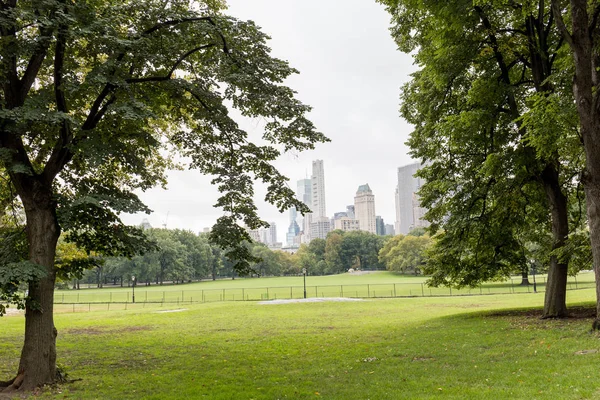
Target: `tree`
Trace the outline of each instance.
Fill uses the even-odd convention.
[[[342,259],[340,253],[342,248],[343,238],[344,232],[340,230],[335,230],[327,234],[326,240],[325,251],[326,273],[333,274],[345,272]]]
[[[396,245],[392,247],[386,253],[383,248],[380,252],[380,258],[385,260],[386,268],[391,271],[404,273],[411,271],[416,275],[420,273],[424,269],[427,258],[427,251],[431,244],[432,240],[426,235],[419,236],[409,235],[405,236],[399,235],[396,237],[402,237],[396,243]]]
[[[600,330],[600,114],[598,86],[600,81],[599,56],[600,1],[572,0],[567,5],[567,1],[551,0],[552,10],[563,39],[567,42],[571,50],[574,65],[573,78],[573,91],[579,119],[580,138],[585,152],[585,168],[582,175],[582,180],[585,190],[590,239],[596,282],[597,308],[597,315],[593,325],[593,329]],[[570,14],[571,27],[570,32],[567,27],[563,15]]]
[[[16,378],[9,382],[7,390],[28,389],[56,381],[56,331],[53,321],[53,291],[57,272],[54,261],[57,240],[61,232],[86,252],[94,250],[104,255],[133,255],[145,239],[141,231],[123,225],[118,216],[121,212],[149,211],[133,192],[166,183],[165,170],[172,166],[173,153],[188,157],[188,167],[211,176],[221,195],[216,205],[226,212],[212,229],[211,239],[225,248],[239,271],[247,271],[253,258],[242,242],[250,239],[240,221],[252,228],[268,225],[258,217],[253,199],[253,181],[264,181],[268,189],[266,200],[282,210],[294,206],[302,212],[308,212],[271,163],[284,151],[309,149],[325,139],[305,116],[310,108],[294,98],[294,92],[281,83],[295,71],[286,62],[270,57],[266,36],[254,23],[239,21],[223,14],[224,3],[219,0],[202,0],[189,7],[189,1],[130,1],[103,0],[88,2],[2,0],[0,27],[0,76],[3,84],[0,96],[0,154],[12,188],[25,209],[27,229],[28,259],[45,276],[29,282],[24,345]],[[264,145],[252,143],[230,114],[228,107],[234,107],[245,117],[265,119]]]
[[[384,269],[383,265],[379,262],[378,254],[386,239],[385,237],[376,235],[365,231],[352,231],[344,234],[339,254],[344,270],[352,268],[367,269]]]
[[[409,142],[413,156],[428,161],[419,174],[427,181],[421,191],[422,204],[430,210],[426,216],[432,223],[431,232],[443,230],[435,244],[428,267],[435,270],[431,283],[461,286],[477,284],[485,280],[504,277],[516,269],[525,266],[523,237],[542,222],[553,235],[552,252],[567,245],[569,230],[569,199],[574,197],[580,147],[577,142],[578,135],[572,124],[573,109],[569,94],[570,84],[561,71],[568,66],[549,5],[544,3],[485,1],[430,2],[383,0],[393,16],[393,33],[401,49],[407,52],[418,49],[415,59],[422,68],[404,88],[402,115],[416,126]],[[544,305],[545,317],[566,316],[566,284],[569,258],[550,258],[549,278]]]

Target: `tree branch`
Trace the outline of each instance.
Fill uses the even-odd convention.
[[[553,13],[554,17],[556,20],[556,24],[559,31],[563,37],[567,42],[572,49],[574,48],[574,44],[573,39],[566,26],[562,17],[560,8],[558,0],[551,0],[551,6]]]
[[[130,78],[125,80],[126,82],[131,84],[133,83],[154,82],[165,81],[170,79],[177,68],[187,57],[201,50],[216,46],[215,42],[201,46],[197,47],[189,51],[184,54],[177,60],[169,71],[165,76],[161,76],[138,78]]]
[[[50,157],[44,168],[42,175],[46,182],[50,183],[71,158],[71,152],[67,147],[73,139],[72,134],[67,116],[68,109],[63,86],[63,70],[66,47],[68,25],[62,23],[59,25],[57,38],[55,46],[54,65],[54,92],[58,111],[64,113],[60,133],[60,137],[55,144]]]

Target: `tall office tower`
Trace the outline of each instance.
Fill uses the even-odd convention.
[[[296,195],[297,199],[301,201],[306,205],[312,210],[312,186],[311,179],[303,179],[297,181],[297,188]],[[305,214],[298,222],[299,227],[302,232],[305,242],[308,237],[309,232],[310,228],[310,221],[311,219],[310,214]]]
[[[427,227],[430,225],[429,221],[425,220],[425,213],[428,211],[420,205],[420,198],[418,194],[414,192],[413,197],[412,207],[413,215],[413,222],[414,220],[413,226],[414,228],[421,227]]]
[[[399,234],[400,232],[400,222],[401,218],[400,209],[400,201],[398,185],[396,185],[395,192],[395,204],[396,218],[394,226],[394,229],[395,233]]]
[[[395,234],[394,226],[391,224],[385,224],[385,235],[394,236]]]
[[[380,216],[376,216],[376,234],[382,236],[386,235],[385,234],[385,224],[383,218]]]
[[[276,224],[275,222],[271,222],[269,228],[266,229],[268,229],[267,240],[267,244],[270,245],[275,245],[277,242],[277,233]]]
[[[326,214],[325,187],[323,160],[316,160],[312,162],[312,174],[311,178],[312,190],[312,196],[311,200],[312,204],[312,215],[307,216],[310,228],[308,234],[308,241],[317,238],[325,239],[327,234],[330,230],[331,226],[330,222]]]
[[[300,228],[296,220],[297,218],[297,211],[295,207],[291,207],[289,211],[290,211],[290,222],[286,236],[286,243],[288,247],[294,247],[297,241],[296,237],[300,234]]]
[[[316,160],[312,162],[312,175],[311,179],[312,183],[312,211],[314,216],[318,219],[322,217],[326,217],[325,187],[323,160]]]
[[[426,226],[428,222],[421,220],[415,220],[415,215],[423,216],[424,212],[418,203],[417,197],[417,207],[418,209],[415,213],[415,206],[412,204],[416,194],[424,182],[422,179],[414,176],[416,172],[423,166],[419,163],[414,163],[409,165],[398,168],[398,180],[396,206],[397,222],[397,227],[396,234],[406,234],[418,224],[421,226]]]
[[[311,202],[312,194],[312,188],[311,179],[302,179],[297,181],[297,188],[296,195],[297,199],[301,201],[305,204],[312,209],[312,200]]]
[[[360,185],[354,198],[355,208],[355,214],[356,218],[359,222],[360,230],[370,232],[376,234],[376,220],[374,196],[368,184]]]

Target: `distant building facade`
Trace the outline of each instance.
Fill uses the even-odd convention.
[[[357,191],[354,199],[355,215],[356,218],[359,222],[360,230],[370,232],[376,234],[376,224],[375,205],[374,196],[368,184],[364,185],[360,185]]]
[[[380,216],[376,216],[376,233],[377,235],[384,236],[385,234],[385,226],[383,218]]]
[[[391,224],[385,224],[385,235],[394,236],[395,234],[395,230],[393,225]]]
[[[414,176],[418,170],[423,166],[419,163],[415,163],[398,168],[398,183],[396,195],[396,234],[406,234],[412,229],[418,226],[428,226],[428,222],[423,219],[426,210],[420,207],[418,196],[414,197],[424,182],[421,178]]]
[[[342,218],[335,219],[334,222],[334,229],[338,230],[347,231],[355,231],[360,230],[360,228],[359,221],[348,217],[340,217]]]

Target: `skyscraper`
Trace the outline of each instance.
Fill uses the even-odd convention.
[[[425,210],[420,207],[416,194],[424,182],[422,179],[414,176],[418,170],[423,166],[419,163],[414,163],[409,165],[398,168],[398,182],[396,200],[396,214],[397,216],[396,227],[397,225],[396,234],[406,234],[412,229],[417,226],[428,226],[428,223],[422,219]]]
[[[312,186],[311,179],[303,179],[297,181],[297,189],[296,193],[297,199],[301,201],[306,205],[312,210]],[[305,214],[298,222],[299,228],[303,233],[305,238],[308,237],[310,229],[310,214]],[[288,232],[290,231],[288,228]],[[291,224],[290,227],[291,230]]]
[[[312,215],[308,216],[310,229],[308,233],[308,241],[317,238],[325,239],[328,232],[330,231],[331,225],[326,213],[325,190],[324,173],[323,160],[316,160],[312,162],[312,174],[311,179],[312,191],[312,195],[311,199],[312,203]]]
[[[326,212],[325,191],[324,173],[323,160],[316,160],[312,162],[312,175],[311,179],[312,187],[312,210],[314,217],[318,218],[327,216]]]
[[[380,216],[376,216],[376,234],[382,236],[386,235],[385,234],[385,224],[383,218]]]
[[[354,199],[355,207],[355,212],[356,218],[359,222],[360,230],[370,232],[376,234],[376,220],[374,196],[368,184],[364,185],[360,185],[357,191]]]

